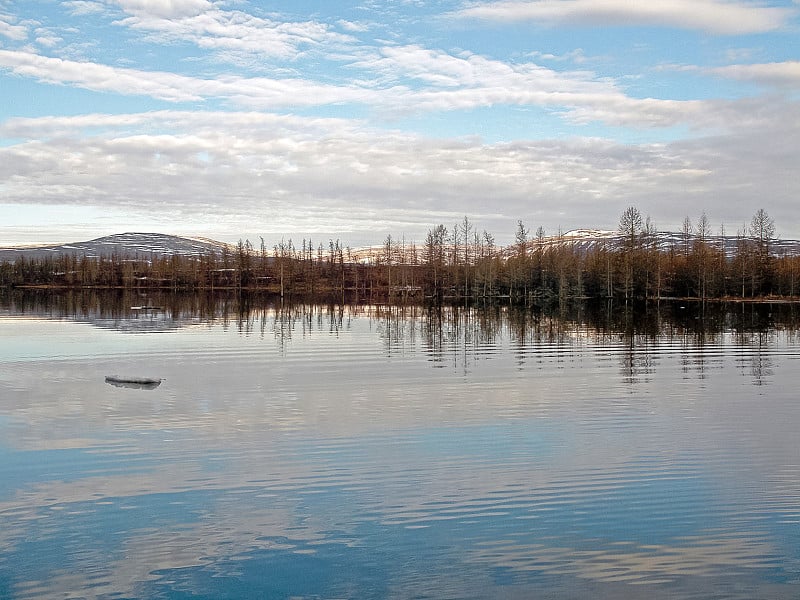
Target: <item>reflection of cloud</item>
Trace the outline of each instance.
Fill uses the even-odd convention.
[[[69,527],[78,527],[63,515],[96,515],[81,533],[106,540],[106,518],[123,524],[131,514],[141,515],[140,522],[158,524],[142,529],[131,528],[108,553],[83,551],[75,573],[52,572],[42,581],[16,581],[17,586],[26,590],[26,597],[50,598],[56,589],[90,590],[94,599],[110,594],[132,594],[140,584],[158,579],[158,570],[211,566],[244,553],[259,550],[307,551],[318,543],[345,544],[349,541],[330,536],[331,522],[319,521],[312,515],[302,518],[302,491],[315,485],[324,485],[324,477],[302,461],[289,459],[268,444],[251,436],[237,448],[228,448],[233,457],[223,453],[225,469],[206,468],[214,459],[214,451],[182,446],[177,456],[169,454],[176,447],[163,439],[154,441],[148,461],[159,455],[164,461],[140,471],[135,468],[141,456],[127,455],[128,447],[97,449],[120,455],[114,463],[132,471],[121,475],[100,474],[69,481],[52,481],[19,490],[14,499],[0,502],[0,513],[9,520],[0,531],[0,552],[11,555],[26,541],[64,537],[71,548],[74,543]],[[43,563],[44,568],[70,568],[63,560],[74,560],[69,553],[62,560],[50,555]],[[176,523],[165,522],[160,512],[151,513],[154,502],[157,511],[181,515]],[[275,490],[263,489],[266,481],[274,482]],[[253,455],[240,454],[249,448]]]
[[[162,579],[166,571],[194,568],[208,568],[223,576],[232,576],[223,563],[252,552],[262,551],[311,553],[320,544],[349,544],[349,540],[327,537],[321,524],[306,523],[303,527],[297,524],[297,508],[278,507],[265,499],[262,507],[226,501],[222,495],[209,505],[196,522],[170,524],[139,530],[129,530],[120,544],[109,553],[83,551],[80,564],[73,573],[57,571],[47,574],[47,579],[38,581],[17,581],[15,588],[25,591],[25,598],[52,598],[55,592],[65,590],[81,590],[81,598],[94,599],[105,598],[111,595],[138,596],[143,585]],[[136,497],[128,497],[120,502],[136,505]],[[29,528],[25,534],[32,535]]]
[[[683,577],[716,575],[722,572],[740,574],[745,571],[773,567],[775,551],[766,534],[754,532],[740,532],[732,533],[709,531],[700,533],[695,537],[678,540],[673,544],[653,546],[637,546],[633,544],[621,544],[603,549],[586,550],[577,548],[553,547],[542,544],[519,544],[504,542],[490,542],[470,552],[470,560],[480,564],[522,572],[539,572],[574,576],[600,582],[655,583],[667,583]]]
[[[264,311],[265,322],[241,330],[220,324],[167,336],[148,336],[164,345],[154,355],[149,348],[130,349],[131,337],[100,330],[106,356],[4,362],[0,385],[17,426],[4,427],[4,443],[14,448],[85,448],[62,475],[18,485],[13,496],[0,502],[2,553],[20,553],[32,539],[65,539],[83,551],[81,536],[102,538],[104,524],[133,522],[104,554],[92,545],[82,556],[87,578],[57,573],[23,583],[26,595],[45,598],[57,589],[89,588],[96,596],[134,593],[137,584],[155,581],[161,571],[198,568],[227,575],[254,553],[313,552],[328,544],[369,546],[377,535],[405,535],[392,556],[415,556],[428,531],[439,542],[437,560],[471,571],[470,585],[495,570],[573,577],[599,583],[653,583],[770,568],[787,552],[767,519],[759,532],[738,520],[771,506],[796,515],[798,502],[796,469],[784,467],[796,449],[792,401],[772,397],[770,410],[752,410],[749,386],[715,371],[719,398],[682,379],[683,357],[699,351],[692,336],[649,342],[659,361],[647,381],[626,384],[618,369],[628,340],[581,325],[543,317],[512,331],[506,319],[487,327],[493,333],[484,339],[469,311],[443,311],[446,369],[433,369],[425,349],[426,311],[369,308],[338,311],[305,309]],[[107,387],[98,375],[121,356],[136,365],[159,364],[170,383],[146,395]],[[387,569],[392,590],[417,589],[423,584],[391,564]],[[732,370],[738,353],[727,357],[731,335],[721,335],[714,350]],[[454,577],[440,582],[443,597],[468,588]],[[24,322],[14,330],[19,334],[41,329],[42,323]],[[766,339],[773,351],[785,341],[777,335]],[[777,358],[773,378],[786,372]],[[294,331],[290,339],[282,338],[285,325]]]

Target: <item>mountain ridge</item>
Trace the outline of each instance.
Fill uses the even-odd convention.
[[[94,258],[115,254],[133,257],[145,255],[172,256],[198,256],[211,253],[222,253],[226,248],[229,252],[233,246],[208,238],[179,236],[168,234],[136,232],[125,232],[101,237],[81,242],[69,242],[61,244],[31,245],[0,248],[0,260],[13,261],[21,257],[28,259],[38,259],[69,254]]]
[[[96,258],[115,254],[131,258],[154,255],[161,256],[197,256],[234,251],[237,246],[205,237],[192,237],[158,233],[126,232],[101,237],[81,242],[55,244],[0,247],[0,261],[13,262],[20,258],[31,259],[53,258],[66,254]],[[582,228],[557,235],[531,239],[526,242],[527,252],[541,248],[546,249],[569,245],[581,251],[590,251],[601,245],[611,248],[619,247],[624,237],[615,231]],[[664,251],[694,243],[696,236],[669,232],[654,232],[650,240],[654,247]],[[723,249],[726,255],[734,256],[741,236],[710,235],[703,238],[709,246]],[[800,240],[784,240],[777,238],[771,241],[772,254],[800,254]],[[384,245],[373,245],[360,248],[352,248],[352,254],[358,259],[367,261],[381,255]],[[507,257],[513,255],[518,247],[517,243],[496,247],[500,254]],[[422,250],[423,245],[417,245],[418,252]]]

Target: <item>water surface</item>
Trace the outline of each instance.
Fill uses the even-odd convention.
[[[0,322],[0,598],[48,598],[797,598],[800,593],[800,408],[798,397],[800,342],[793,309],[773,306],[707,310],[678,305],[640,312],[584,307],[548,314],[538,310],[292,305],[157,298],[158,311],[129,310],[143,301],[91,298],[6,300]],[[128,389],[106,384],[107,375],[164,378],[156,389]]]

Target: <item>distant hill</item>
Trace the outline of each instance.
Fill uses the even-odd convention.
[[[190,238],[154,233],[121,233],[107,236],[87,241],[56,245],[0,248],[0,261],[14,262],[21,257],[28,259],[38,259],[68,254],[91,257],[109,256],[113,254],[130,257],[155,255],[160,256],[198,256],[211,253],[221,253],[225,248],[232,249],[227,244],[213,240],[201,238]]]
[[[527,247],[528,251],[535,250],[540,244],[543,249],[570,246],[586,252],[596,251],[604,247],[613,250],[623,246],[623,237],[616,231],[582,229],[567,232],[559,236],[548,236],[539,240],[533,239],[528,241]],[[691,234],[687,238],[683,234],[661,231],[653,233],[649,242],[655,247],[662,251],[666,252],[673,248],[677,251],[681,251],[687,243],[693,245],[697,237]],[[705,237],[705,241],[709,246],[723,250],[728,257],[735,257],[740,239],[736,236],[727,236],[711,235]],[[789,240],[775,239],[770,242],[771,252],[778,257],[784,254],[800,254],[800,240]],[[503,250],[506,257],[514,254],[517,250],[515,246],[508,246]]]
[[[124,233],[106,236],[89,241],[55,245],[0,248],[0,261],[14,262],[20,257],[38,259],[68,254],[91,257],[109,256],[113,254],[124,257],[171,256],[197,256],[213,253],[232,252],[236,249],[229,244],[205,238],[191,238],[155,233]],[[571,246],[583,252],[589,252],[603,248],[616,249],[622,244],[622,237],[615,231],[583,229],[570,231],[558,236],[547,236],[540,240],[532,239],[528,241],[528,251],[532,252],[538,247],[545,249]],[[653,234],[652,243],[662,251],[668,251],[672,248],[681,251],[687,239],[680,233],[658,232]],[[382,245],[351,249],[348,254],[355,262],[371,263],[382,257],[385,251]],[[736,254],[738,240],[736,236],[709,236],[705,239],[709,245],[723,249],[730,258]],[[800,255],[800,241],[775,239],[771,244],[772,251],[777,257],[786,254]],[[502,256],[509,257],[518,252],[515,245],[498,248]],[[420,256],[424,251],[424,243],[416,243],[416,249]],[[689,243],[693,243],[694,237],[690,236]]]
[[[554,249],[569,247],[585,254],[604,249],[617,250],[623,246],[623,237],[617,231],[586,229],[568,231],[560,235],[546,236],[540,239],[530,238],[526,245],[526,251],[530,254],[540,248],[545,252]],[[665,253],[673,249],[677,252],[682,252],[688,242],[690,251],[697,237],[690,234],[688,240],[682,233],[662,232],[654,232],[648,243]],[[384,244],[352,249],[348,253],[356,262],[371,263],[384,259],[386,251]],[[736,236],[728,236],[710,235],[705,238],[706,243],[712,247],[722,249],[730,259],[736,255],[740,239]],[[771,251],[775,256],[790,255],[800,255],[800,240],[791,240],[773,239],[770,244]],[[507,259],[519,253],[519,247],[515,244],[497,248],[501,257]],[[417,256],[424,256],[424,243],[415,243]],[[397,261],[404,251],[395,241],[395,253]],[[411,244],[405,244],[406,260],[409,260]],[[452,251],[452,246],[446,243],[445,248],[447,252]]]

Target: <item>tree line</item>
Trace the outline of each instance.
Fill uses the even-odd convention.
[[[541,226],[532,236],[522,220],[518,222],[513,245],[500,248],[487,230],[479,231],[468,217],[449,228],[442,224],[431,227],[421,245],[388,235],[381,246],[359,251],[344,247],[338,239],[323,246],[304,239],[299,248],[291,240],[282,240],[268,250],[263,239],[258,249],[249,241],[240,241],[235,247],[197,256],[121,255],[90,257],[73,254],[0,263],[0,286],[94,287],[101,288],[260,292],[303,298],[339,294],[358,299],[397,300],[409,298],[434,301],[504,298],[515,304],[574,298],[617,298],[626,300],[670,298],[694,298],[698,299],[796,297],[800,258],[793,252],[776,253],[774,220],[762,209],[756,212],[749,224],[736,233],[734,249],[726,248],[724,231],[715,237],[705,212],[694,223],[687,217],[680,232],[667,245],[649,218],[643,218],[637,207],[628,207],[620,217],[616,236],[584,246],[562,235],[548,236]]]

